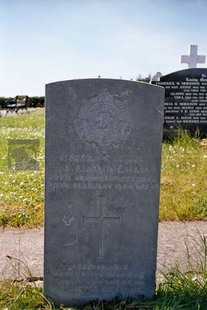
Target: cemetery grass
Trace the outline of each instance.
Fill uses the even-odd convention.
[[[15,116],[8,116],[0,118],[0,186],[1,190],[0,195],[0,226],[9,226],[17,227],[21,226],[32,227],[41,225],[43,221],[44,171],[44,109],[38,109],[32,112]],[[11,162],[11,167],[8,167],[8,139],[35,139],[39,140],[39,148],[36,159],[39,163],[39,170],[15,170]]]
[[[191,137],[186,133],[180,129],[178,137],[162,144],[162,159],[161,182],[160,207],[160,220],[176,220],[189,221],[207,219],[207,195],[206,197],[207,180],[206,176],[207,170],[207,139],[199,139],[199,133],[197,133],[197,137]]]
[[[94,301],[82,307],[70,308],[62,306],[61,307],[57,307],[44,296],[41,287],[35,284],[35,282],[29,283],[28,279],[31,279],[32,276],[26,266],[24,266],[28,273],[28,278],[24,280],[16,280],[23,275],[18,274],[17,279],[11,280],[4,280],[0,282],[0,309],[7,310],[17,310],[21,309],[34,310],[73,310],[77,309],[82,310],[163,310],[207,310],[207,242],[206,237],[201,235],[198,231],[200,239],[196,245],[199,256],[197,260],[190,256],[187,248],[186,252],[188,259],[188,267],[184,271],[177,265],[172,268],[166,273],[163,274],[163,279],[158,286],[155,296],[150,300],[140,296],[138,299],[128,299],[124,301],[117,297],[113,302],[98,301]],[[19,263],[24,264],[21,260]]]
[[[15,116],[9,116],[0,118],[0,186],[1,190],[0,195],[0,226],[7,227],[33,227],[43,225],[44,183],[44,109],[38,109],[32,113]],[[181,132],[175,140],[163,142],[162,151],[161,193],[160,196],[160,220],[181,220],[185,221],[201,220],[207,218],[207,200],[206,196],[207,178],[207,140],[189,137],[185,132]],[[39,164],[39,170],[22,170],[8,169],[8,139],[38,139],[40,143],[39,151],[37,157]]]

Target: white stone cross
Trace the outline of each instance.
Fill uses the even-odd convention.
[[[181,63],[186,63],[188,64],[188,68],[195,68],[197,67],[197,63],[205,63],[206,61],[206,56],[204,55],[199,55],[197,54],[198,50],[198,46],[196,45],[190,45],[190,55],[182,55],[181,58]]]

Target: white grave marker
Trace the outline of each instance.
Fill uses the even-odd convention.
[[[204,55],[198,55],[198,46],[196,45],[190,45],[190,52],[189,50],[190,55],[182,55],[181,58],[181,63],[186,63],[188,64],[188,68],[196,68],[198,63],[205,63],[206,61],[206,56]]]

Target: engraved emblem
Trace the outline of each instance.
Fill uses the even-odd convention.
[[[118,147],[120,143],[124,143],[128,138],[131,132],[133,124],[126,103],[122,99],[117,96],[112,95],[106,90],[100,93],[100,94],[89,99],[84,101],[84,104],[79,113],[78,117],[75,121],[75,129],[80,139],[84,142],[89,144],[93,147],[109,148],[113,148]]]
[[[74,220],[74,216],[71,210],[69,208],[67,212],[64,216],[63,219],[64,224],[67,226],[71,226],[71,225]],[[71,208],[71,206],[68,207]]]
[[[69,228],[70,229],[68,235],[68,242],[63,246],[71,246],[75,244],[78,240],[78,238],[76,232],[75,233],[76,229],[74,226],[74,218],[75,220],[72,210],[72,205],[70,205],[68,209],[64,215],[64,216],[62,220],[65,226]]]

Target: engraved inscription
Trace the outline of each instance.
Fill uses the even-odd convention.
[[[196,78],[192,78],[186,77],[185,80],[178,82],[172,82],[164,81],[156,82],[156,84],[165,87],[165,99],[164,120],[167,124],[171,125],[178,124],[206,124],[207,122],[206,118],[207,114],[206,110],[207,100],[207,77],[204,73],[201,76]]]
[[[124,293],[125,292],[138,292],[136,291],[144,292],[145,284],[148,279],[149,279],[147,273],[139,270],[130,271],[130,265],[105,265],[100,263],[96,265],[92,264],[88,265],[83,264],[71,265],[66,266],[60,270],[54,269],[52,272],[55,279],[57,278],[58,280],[63,279],[66,281],[66,279],[74,279],[72,287],[70,285],[70,291],[74,293],[77,290],[81,290],[82,293],[86,292],[86,293],[98,291],[101,292],[110,292],[110,293],[115,291]],[[79,278],[76,277],[77,273],[79,274]],[[73,285],[75,280],[76,285]]]
[[[83,154],[79,155],[73,154],[69,155],[65,154],[61,156],[60,161],[63,167],[53,175],[50,176],[50,185],[52,189],[63,188],[78,190],[87,190],[91,191],[96,190],[113,190],[117,191],[134,190],[140,190],[144,191],[150,189],[154,190],[157,183],[156,172],[158,171],[149,163],[147,167],[142,165],[143,159],[137,159],[111,158],[100,162],[100,160]]]
[[[111,216],[105,215],[106,201],[106,197],[103,195],[99,195],[97,196],[98,202],[98,215],[96,216],[93,215],[89,216],[85,216],[83,217],[84,223],[97,223],[98,225],[98,230],[99,244],[98,255],[98,259],[102,259],[104,256],[104,223],[107,222],[112,222],[118,221],[120,220],[120,216]]]
[[[109,148],[113,148],[118,147],[120,143],[124,143],[128,138],[130,134],[132,129],[133,123],[128,110],[126,103],[122,99],[117,96],[113,96],[106,90],[94,97],[84,101],[84,105],[81,109],[77,119],[75,121],[75,128],[78,135],[81,140],[89,144],[93,147]]]

